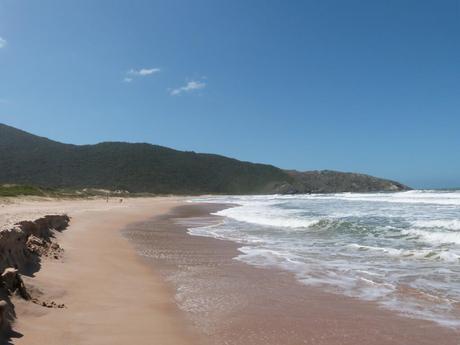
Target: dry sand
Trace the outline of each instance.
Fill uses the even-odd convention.
[[[192,344],[195,337],[188,330],[174,302],[173,294],[162,280],[147,266],[143,263],[129,242],[121,236],[120,230],[127,224],[161,214],[182,203],[181,198],[150,198],[148,199],[128,199],[121,203],[112,199],[108,204],[104,200],[82,201],[35,201],[28,199],[16,201],[12,204],[3,203],[0,209],[0,222],[4,224],[26,219],[33,219],[46,214],[67,213],[72,217],[70,227],[59,236],[58,241],[65,250],[64,262],[44,261],[41,270],[32,278],[26,278],[26,284],[43,293],[42,300],[52,300],[66,305],[66,309],[50,309],[25,301],[15,300],[18,319],[13,329],[20,334],[12,342],[19,345],[56,344],[62,345],[89,344]]]

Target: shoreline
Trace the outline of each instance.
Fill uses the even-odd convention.
[[[222,218],[209,213],[232,206],[223,204],[188,204],[185,197],[127,199],[122,205],[118,201],[88,200],[21,201],[0,209],[0,222],[26,216],[34,217],[48,213],[68,213],[71,219],[69,228],[55,237],[65,251],[62,260],[44,260],[41,270],[32,277],[24,277],[25,285],[43,298],[66,304],[65,309],[50,309],[15,298],[17,320],[13,326],[18,336],[12,339],[13,344],[27,345],[40,343],[54,345],[69,344],[147,344],[153,341],[163,344],[238,345],[296,345],[301,344],[328,345],[367,344],[380,345],[437,344],[441,338],[444,345],[458,345],[459,332],[438,326],[432,322],[402,317],[393,312],[379,308],[376,304],[341,295],[329,293],[304,285],[297,281],[293,273],[273,268],[259,268],[234,259],[239,253],[240,244],[231,241],[191,235],[187,233],[188,228],[214,223]]]
[[[191,322],[206,338],[209,344],[255,345],[262,344],[281,344],[285,345],[310,344],[340,345],[349,344],[377,344],[382,345],[437,344],[441,338],[444,345],[458,345],[459,330],[442,327],[432,322],[400,316],[395,312],[381,308],[375,303],[328,292],[299,283],[293,273],[274,268],[263,268],[249,265],[234,259],[239,253],[239,243],[209,237],[193,236],[187,233],[187,228],[212,224],[222,217],[209,215],[228,206],[216,204],[188,204],[174,209],[167,215],[160,216],[143,223],[133,224],[128,228],[130,240],[137,244],[139,255],[176,288],[176,300]]]
[[[169,197],[165,198],[127,199],[123,204],[113,201],[108,203],[104,200],[72,201],[28,202],[12,206],[9,216],[40,212],[67,212],[71,218],[70,226],[65,232],[57,235],[57,240],[65,251],[62,261],[44,261],[40,270],[32,277],[23,277],[27,287],[37,293],[43,298],[65,304],[66,308],[60,309],[51,309],[16,298],[14,302],[17,318],[13,327],[16,337],[11,340],[13,344],[57,344],[145,344],[154,341],[162,344],[181,345],[197,343],[197,337],[183,319],[175,304],[171,291],[165,282],[140,260],[131,244],[121,235],[121,231],[126,225],[162,214],[183,203],[184,197]],[[3,208],[2,213],[3,219],[7,211]]]

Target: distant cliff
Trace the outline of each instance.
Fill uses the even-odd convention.
[[[401,184],[365,175],[325,171],[317,172],[302,172],[286,171],[270,165],[250,163],[212,154],[179,151],[164,147],[143,143],[106,142],[94,145],[78,145],[64,144],[31,134],[12,127],[0,124],[0,184],[24,184],[55,188],[101,188],[113,190],[125,190],[136,193],[143,192],[163,194],[250,194],[340,192],[394,191],[409,189]]]

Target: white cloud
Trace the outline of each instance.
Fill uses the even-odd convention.
[[[6,46],[7,42],[6,40],[1,37],[0,38],[0,48],[2,48]]]
[[[178,95],[183,92],[190,92],[196,90],[202,89],[206,87],[206,83],[199,81],[189,81],[184,86],[171,90],[170,93],[172,95]]]
[[[138,70],[132,69],[127,72],[128,75],[135,76],[146,76],[161,72],[159,68],[149,68],[151,69],[145,68],[143,68]]]
[[[139,69],[132,69],[128,70],[125,74],[125,77],[123,78],[123,82],[129,83],[133,81],[136,78],[144,77],[158,73],[161,71],[160,68],[143,68]]]

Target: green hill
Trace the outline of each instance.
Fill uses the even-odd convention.
[[[315,192],[314,178],[306,183],[301,177],[303,173],[288,172],[270,165],[249,163],[217,155],[178,151],[169,148],[143,143],[106,142],[94,145],[76,145],[64,144],[31,134],[0,123],[0,184],[14,184],[33,185],[48,188],[101,188],[113,190],[126,190],[130,192],[144,192],[164,194],[204,194],[208,193],[223,194],[242,194]],[[371,181],[358,178],[354,183],[354,191],[398,190],[408,188],[395,182],[375,178]],[[327,192],[344,189],[336,186],[333,178]],[[315,174],[319,172],[309,172]]]

